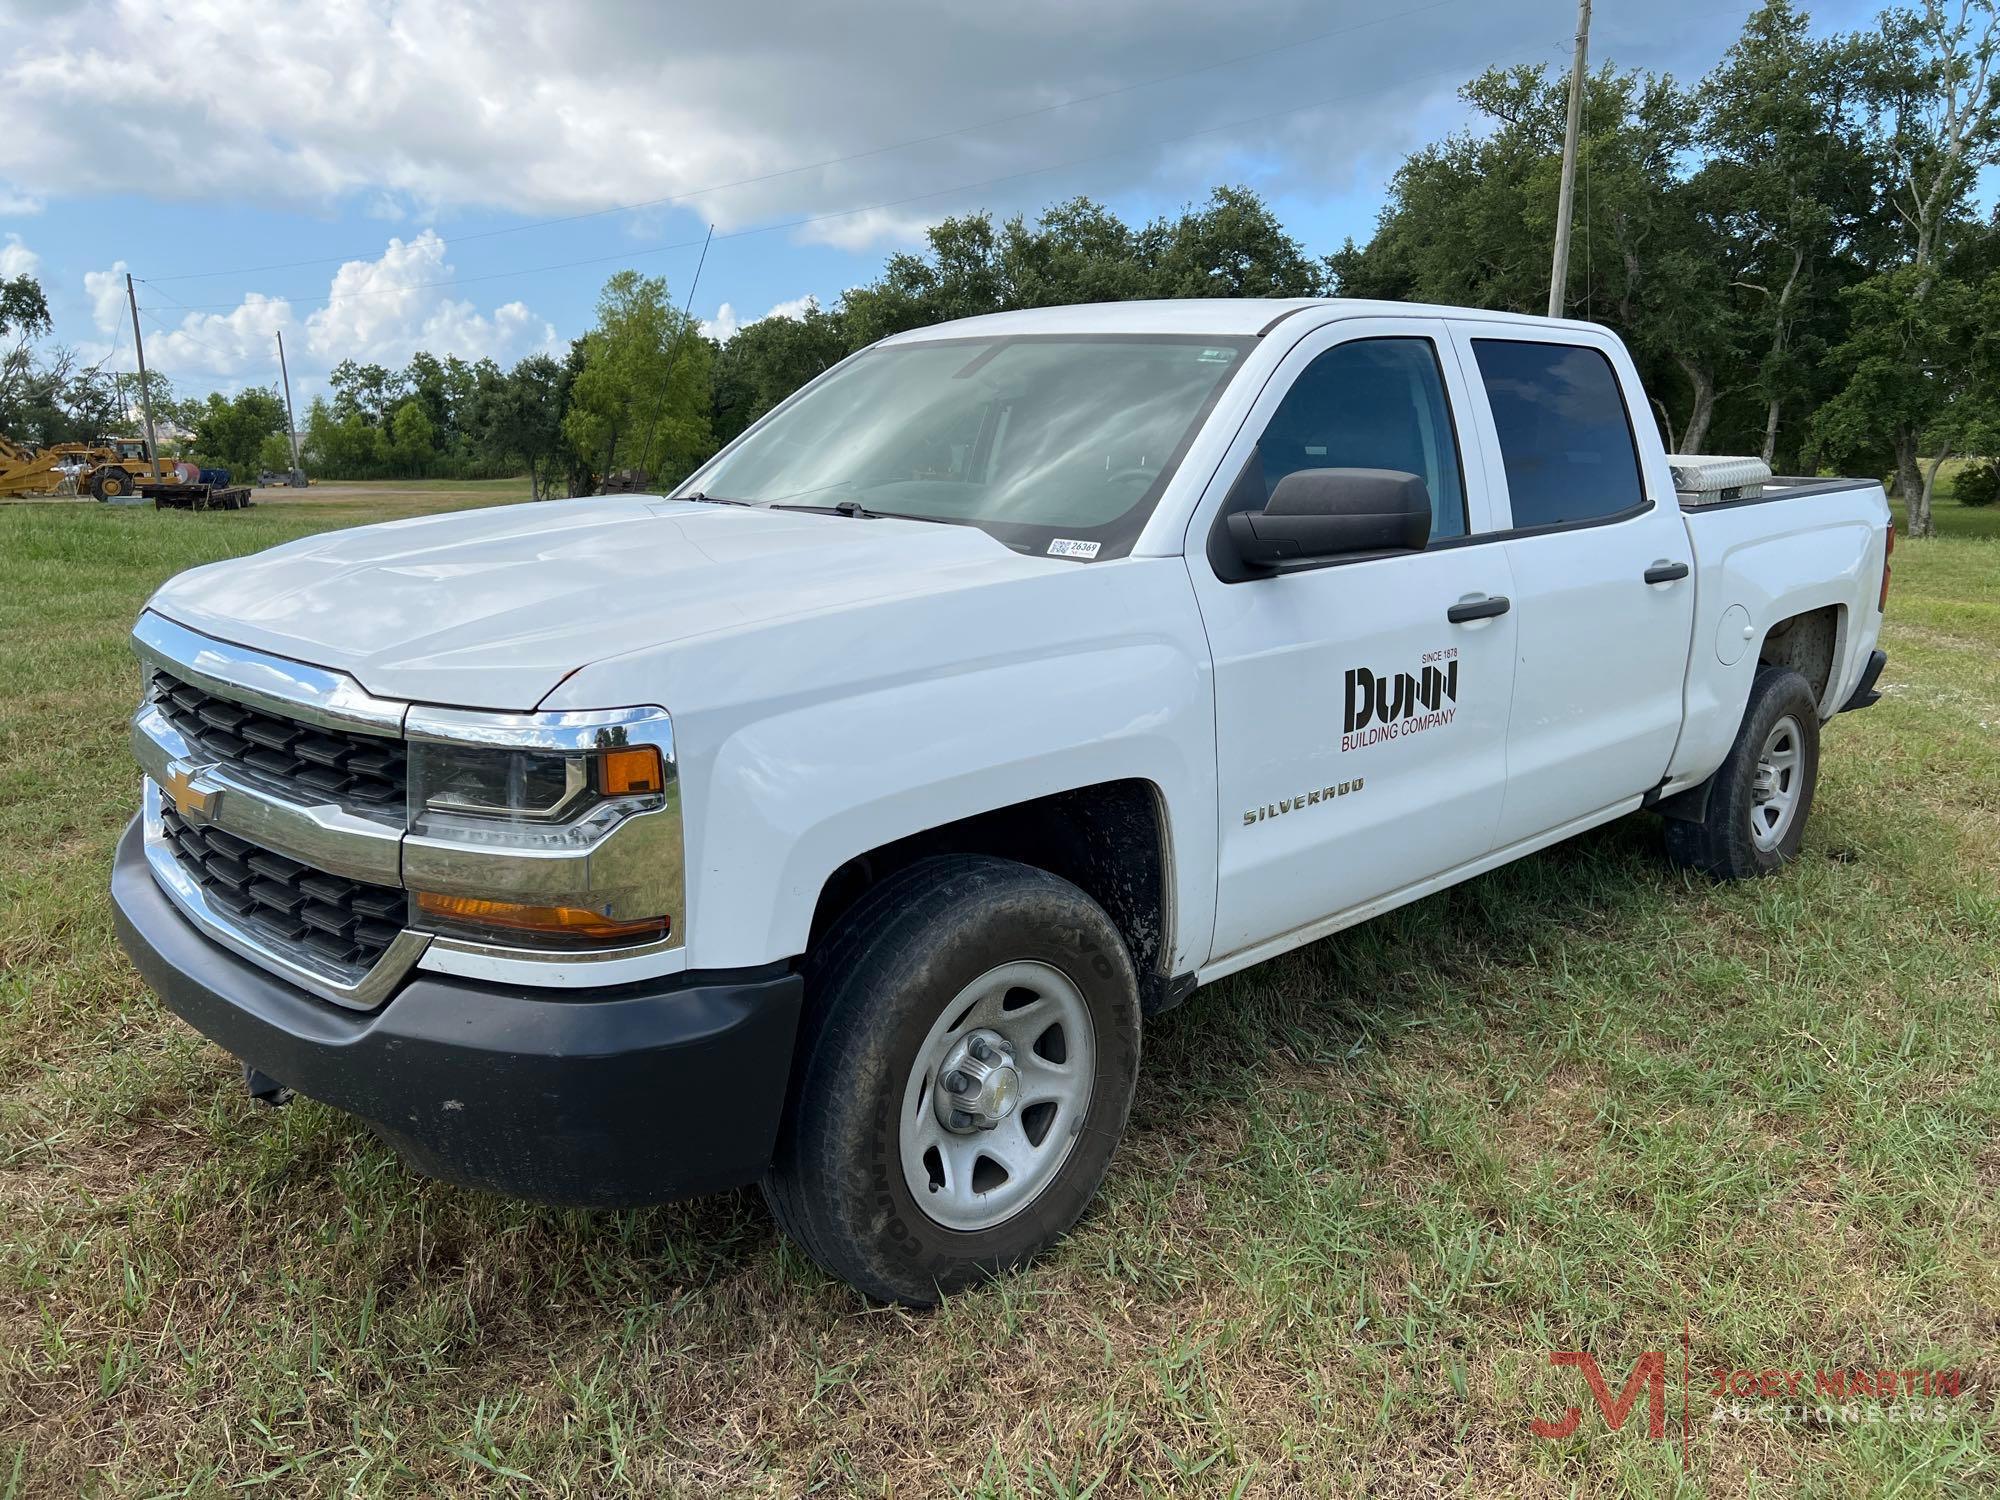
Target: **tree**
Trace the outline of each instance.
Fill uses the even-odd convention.
[[[1176,220],[1156,220],[1137,235],[1134,242],[1140,261],[1149,273],[1146,284],[1127,295],[1171,297],[1301,297],[1317,295],[1323,290],[1324,272],[1284,230],[1270,210],[1249,188],[1217,187],[1204,208],[1186,208]]]
[[[1914,536],[1934,534],[1931,510],[1940,469],[1951,456],[1992,451],[1996,432],[1996,371],[1989,330],[2000,311],[2000,277],[1988,277],[1983,286],[1945,269],[1907,264],[1887,270],[1853,287],[1848,295],[1851,326],[1836,354],[1849,375],[1846,385],[1816,412],[1815,429],[1826,451],[1841,458],[1879,453],[1885,435],[1894,446],[1908,533]],[[1903,477],[1901,465],[1906,451],[1913,456],[1914,472]]]
[[[1790,0],[1769,0],[1746,21],[1742,34],[1697,92],[1702,114],[1697,139],[1707,159],[1692,180],[1701,205],[1727,248],[1731,296],[1742,324],[1746,357],[1756,361],[1748,383],[1764,403],[1761,456],[1775,462],[1785,404],[1815,405],[1826,392],[1819,368],[1828,332],[1837,327],[1837,293],[1853,277],[1845,263],[1868,224],[1874,201],[1874,166],[1856,109],[1865,49],[1853,38],[1815,40]]]
[[[1832,356],[1848,376],[1840,396],[1820,412],[1814,430],[1831,453],[1849,452],[1883,441],[1892,455],[1897,489],[1906,503],[1906,530],[1914,537],[1934,534],[1931,505],[1935,474],[1959,426],[1951,413],[1966,362],[1960,338],[1963,289],[1942,291],[1953,242],[1967,234],[1965,206],[1979,171],[2000,160],[2000,96],[1994,70],[2000,47],[2000,16],[1991,0],[1960,0],[1955,11],[1942,0],[1923,0],[1922,10],[1884,12],[1880,42],[1870,47],[1863,82],[1869,93],[1877,156],[1883,167],[1881,193],[1895,244],[1891,258],[1849,296],[1851,331]],[[1920,468],[1927,435],[1935,438],[1928,481]],[[1934,311],[1923,306],[1935,295],[1950,304]]]
[[[549,356],[537,354],[522,359],[486,397],[481,407],[480,441],[483,448],[502,459],[517,459],[527,465],[533,500],[549,494],[566,445],[562,432],[570,379],[563,366]]]
[[[283,433],[274,433],[264,438],[259,448],[256,467],[261,471],[277,473],[288,473],[293,466],[289,437]]]
[[[714,450],[709,424],[710,348],[690,318],[670,303],[665,280],[623,270],[608,280],[599,298],[596,324],[583,341],[582,359],[563,418],[563,434],[606,478],[622,467],[664,475],[683,475]]]
[[[1670,79],[1617,71],[1608,64],[1586,79],[1579,140],[1582,174],[1565,310],[1609,323],[1626,338],[1656,392],[1681,387],[1675,408],[1660,413],[1670,445],[1701,452],[1735,344],[1723,280],[1720,238],[1682,174],[1696,114],[1693,98]],[[1375,234],[1365,248],[1349,244],[1324,264],[1341,295],[1406,299],[1533,313],[1545,310],[1567,95],[1565,82],[1537,66],[1487,70],[1459,92],[1489,123],[1417,151],[1397,171]]]
[[[408,394],[405,400],[397,403],[398,413],[411,399],[419,403],[426,417],[434,446],[423,453],[420,458],[427,463],[449,446],[454,423],[452,383],[448,375],[446,363],[425,351],[418,350],[413,355],[394,387]],[[399,450],[404,446],[399,435],[397,442]]]
[[[429,406],[421,395],[412,395],[404,400],[392,413],[388,453],[402,475],[420,477],[427,475],[437,455],[438,430]]]
[[[850,336],[844,315],[828,312],[813,302],[796,318],[777,316],[765,318],[740,329],[728,343],[716,347],[713,354],[712,421],[717,442],[726,442],[805,383],[850,353]]]
[[[35,375],[34,341],[51,333],[52,325],[46,299],[38,280],[27,273],[0,280],[0,346],[0,389],[0,432],[14,431],[23,425],[21,408],[25,403]]]
[[[390,413],[407,392],[402,377],[375,363],[357,365],[353,360],[343,360],[330,374],[329,383],[335,395],[332,403],[334,415],[341,420],[360,414],[373,425],[385,425]]]
[[[1103,207],[1081,198],[1055,205],[1032,225],[1019,216],[996,228],[989,214],[948,218],[928,231],[926,252],[893,254],[874,284],[847,292],[833,313],[854,348],[890,334],[947,320],[1025,307],[1148,297],[1235,296],[1309,296],[1323,289],[1323,272],[1250,189],[1218,186],[1204,205],[1133,231]]]
[[[212,392],[194,425],[194,449],[204,464],[246,473],[256,470],[265,437],[285,430],[285,408],[276,391],[263,387],[248,387],[230,399]]]

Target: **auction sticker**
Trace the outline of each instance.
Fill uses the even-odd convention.
[[[1090,541],[1058,538],[1050,541],[1047,556],[1068,557],[1091,560],[1097,556],[1100,549],[1100,542]]]

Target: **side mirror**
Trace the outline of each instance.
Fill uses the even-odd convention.
[[[1409,472],[1366,468],[1328,468],[1296,471],[1281,479],[1263,511],[1242,511],[1227,517],[1231,539],[1244,562],[1269,569],[1291,562],[1360,554],[1423,550],[1429,540],[1431,502],[1424,479]]]

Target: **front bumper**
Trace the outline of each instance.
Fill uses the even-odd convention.
[[[348,1012],[314,998],[206,938],[173,906],[150,872],[136,818],[118,844],[111,886],[118,935],[136,967],[167,1006],[209,1038],[269,1078],[370,1122],[416,1168],[446,1180],[549,1203],[603,1208],[661,1201],[753,1183],[768,1169],[782,1114],[804,986],[800,976],[782,969],[683,976],[598,990],[537,991],[420,975],[377,1012]]]

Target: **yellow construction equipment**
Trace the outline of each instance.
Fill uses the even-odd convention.
[[[51,493],[76,493],[76,482],[81,472],[71,468],[65,457],[52,451],[39,453],[0,435],[0,497],[13,497],[30,494]]]
[[[140,480],[153,478],[153,465],[145,443],[139,439],[104,437],[89,443],[56,444],[37,452],[0,435],[0,498],[37,494],[65,495],[90,494],[101,500],[119,499],[134,492]]]

